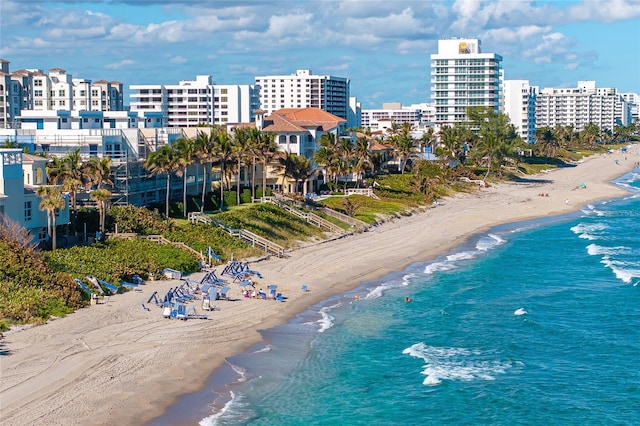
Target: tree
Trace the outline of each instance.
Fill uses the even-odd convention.
[[[582,142],[587,144],[591,148],[595,148],[596,144],[600,137],[600,127],[593,123],[587,123],[583,129],[580,135]]]
[[[99,189],[94,190],[90,193],[91,199],[96,202],[99,214],[99,227],[101,234],[101,239],[105,238],[104,237],[105,231],[105,223],[106,213],[107,207],[112,195],[110,191],[106,189],[99,188]]]
[[[179,157],[178,158],[174,150],[168,145],[164,145],[156,151],[149,154],[145,162],[145,168],[150,171],[150,176],[155,176],[161,174],[167,174],[166,185],[165,216],[168,221],[169,217],[170,180],[170,175],[180,167]]]
[[[183,178],[183,217],[187,218],[187,174],[188,168],[194,161],[196,157],[196,146],[194,140],[186,138],[178,138],[171,146],[175,152],[177,164],[177,168],[176,173],[178,176]]]
[[[535,138],[536,144],[540,146],[542,150],[543,155],[548,156],[555,156],[557,151],[557,139],[552,130],[548,127],[542,127],[535,130]]]
[[[278,145],[275,141],[275,134],[260,131],[258,146],[256,149],[262,162],[262,196],[266,197],[266,188],[267,170],[268,164],[272,162],[278,150]]]
[[[77,203],[77,195],[83,186],[85,177],[79,152],[81,151],[78,149],[70,152],[61,159],[54,157],[51,160],[46,169],[49,183],[62,185],[62,191],[69,193],[70,197],[70,213],[72,235],[76,235]]]
[[[507,161],[513,160],[518,158],[518,151],[517,149],[520,144],[520,139],[517,134],[513,125],[509,123],[509,119],[505,114],[497,113],[491,108],[483,107],[477,108],[467,108],[467,115],[473,127],[477,129],[477,133],[478,137],[474,147],[474,157],[487,164],[487,169],[485,180],[495,167],[497,174],[501,175],[503,167]]]
[[[37,188],[37,195],[41,200],[39,207],[41,211],[47,211],[47,234],[51,242],[52,251],[56,249],[56,242],[57,238],[56,231],[56,211],[64,207],[65,205],[65,200],[59,187],[50,185],[44,185]]]
[[[88,181],[91,186],[95,185],[97,189],[107,186],[113,185],[111,178],[111,171],[112,159],[109,157],[100,158],[94,157],[84,164],[82,170]]]
[[[305,156],[293,154],[293,170],[292,177],[295,181],[296,193],[299,189],[302,183],[302,192],[304,196],[306,193],[306,182],[312,174],[312,164]]]
[[[227,130],[220,130],[216,132],[216,143],[214,147],[215,151],[215,155],[220,164],[221,175],[220,190],[220,197],[219,210],[222,211],[224,202],[224,188],[223,181],[225,174],[225,165],[230,162],[234,155],[232,139],[226,131]]]
[[[233,145],[233,150],[236,158],[237,166],[237,178],[236,187],[237,205],[240,205],[241,170],[244,161],[251,152],[250,147],[251,140],[250,139],[250,134],[246,128],[238,128],[234,130]]]
[[[201,197],[201,208],[200,212],[204,213],[207,178],[207,169],[210,169],[212,162],[216,160],[215,153],[215,147],[216,139],[214,130],[212,129],[207,133],[200,131],[198,133],[195,140],[195,155],[199,163],[203,165],[203,181]]]

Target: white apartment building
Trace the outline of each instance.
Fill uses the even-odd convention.
[[[59,68],[50,69],[48,74],[38,69],[23,69],[10,73],[8,61],[0,59],[0,101],[2,105],[0,113],[0,128],[11,128],[19,125],[17,119],[24,110],[35,111],[79,110],[96,111],[124,111],[123,98],[123,85],[117,81],[110,82],[103,80],[94,83],[86,79],[75,79],[63,69]]]
[[[214,124],[219,125],[223,125],[237,123],[248,123],[254,121],[254,112],[259,109],[260,105],[259,92],[253,85],[216,85],[214,87],[214,102],[215,106],[214,113]]]
[[[253,121],[253,111],[258,108],[258,98],[256,89],[250,85],[215,85],[210,75],[198,75],[195,80],[181,81],[175,85],[130,85],[130,107],[132,112],[140,113],[144,115],[159,114],[166,116],[168,127],[195,127],[202,124],[210,125],[247,122]]]
[[[544,88],[537,94],[536,109],[536,127],[572,126],[576,131],[580,131],[589,123],[596,124],[600,129],[613,131],[616,125],[628,125],[631,121],[630,104],[626,102],[616,89],[610,88],[596,88],[596,81],[579,81],[576,88]]]
[[[392,123],[400,124],[409,123],[414,127],[418,127],[421,120],[421,110],[414,108],[404,106],[397,101],[392,103],[383,103],[381,109],[363,109],[361,112],[361,125],[364,129],[368,128],[372,131],[385,130],[391,127]]]
[[[314,75],[311,70],[297,70],[295,74],[287,75],[255,76],[255,83],[260,89],[260,108],[269,115],[277,110],[291,108],[318,108],[348,121],[350,106],[350,80],[346,78],[324,75]]]
[[[626,93],[621,93],[621,95],[626,102],[630,104],[631,122],[636,122],[640,120],[640,94],[631,92]]]
[[[349,109],[347,121],[347,128],[362,128],[361,118],[362,108],[361,104],[356,97],[349,97]]]
[[[453,38],[438,41],[438,53],[430,55],[431,63],[431,96],[436,105],[435,125],[441,126],[446,124],[450,125],[467,120],[466,111],[468,107],[480,106],[493,108],[497,113],[501,109],[501,82],[502,78],[501,65],[502,57],[494,53],[483,53],[481,49],[481,40],[475,39]]]
[[[504,96],[503,109],[503,113],[509,117],[510,121],[514,126],[518,135],[527,143],[535,143],[536,118],[535,116],[537,95],[538,87],[530,85],[528,80],[505,80],[503,84],[503,92]]]

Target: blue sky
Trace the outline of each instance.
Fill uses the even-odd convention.
[[[46,71],[57,66],[77,78],[116,80],[127,86],[134,84],[175,84],[202,74],[209,75],[219,84],[253,84],[255,75],[292,74],[298,69],[311,69],[314,74],[348,77],[351,81],[351,95],[357,97],[365,108],[380,108],[383,101],[407,104],[430,101],[429,55],[437,52],[437,39],[455,37],[480,38],[484,51],[502,54],[505,79],[529,79],[531,84],[543,87],[575,87],[578,80],[596,80],[598,87],[615,87],[624,92],[640,92],[640,0],[531,1],[513,0],[404,1],[400,0],[235,0],[110,0],[78,1],[0,0],[0,58],[11,62],[10,69],[34,68]]]

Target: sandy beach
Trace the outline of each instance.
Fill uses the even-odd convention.
[[[296,314],[331,296],[357,287],[361,282],[379,278],[414,262],[433,259],[459,245],[472,235],[485,231],[496,225],[575,212],[592,203],[624,196],[626,192],[610,182],[632,170],[639,159],[637,145],[627,151],[589,157],[576,166],[548,171],[516,183],[506,183],[441,200],[440,205],[379,225],[367,232],[312,245],[290,252],[288,258],[263,260],[250,265],[263,274],[258,286],[277,284],[279,290],[287,299],[283,302],[242,298],[239,285],[232,284],[231,300],[216,302],[216,310],[208,313],[210,319],[181,321],[164,319],[161,308],[149,304],[149,312],[141,307],[155,290],[161,294],[180,283],[176,280],[147,282],[143,289],[112,297],[107,303],[81,309],[74,313],[41,326],[8,331],[0,345],[0,425],[137,425],[157,417],[181,395],[201,388],[209,376],[227,357],[242,352],[260,340],[258,331],[285,322]],[[203,272],[189,277],[199,281]],[[310,291],[300,291],[304,283]],[[216,267],[219,276],[223,266]]]

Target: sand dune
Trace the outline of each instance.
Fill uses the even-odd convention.
[[[468,237],[498,224],[556,215],[578,210],[589,203],[623,196],[626,192],[609,182],[631,170],[640,158],[635,146],[627,154],[616,153],[591,157],[576,166],[550,171],[519,182],[485,188],[474,194],[462,194],[442,200],[442,205],[380,225],[370,231],[329,242],[311,245],[290,253],[289,258],[264,260],[251,265],[263,274],[260,287],[275,283],[287,299],[284,303],[268,300],[243,299],[238,285],[232,285],[231,301],[217,301],[218,310],[209,313],[209,319],[181,321],[163,319],[160,308],[153,306],[147,311],[141,308],[154,290],[162,294],[179,281],[149,281],[141,292],[131,292],[111,298],[108,303],[82,309],[73,314],[41,326],[6,332],[1,349],[9,353],[0,357],[0,425],[49,425],[140,424],[157,416],[180,395],[201,388],[210,373],[229,356],[243,351],[260,339],[259,330],[278,324],[329,296],[354,288],[362,281],[376,278],[414,262],[432,259],[465,241]],[[310,291],[301,292],[301,284],[307,284]],[[200,279],[203,274],[194,274],[191,278]]]

